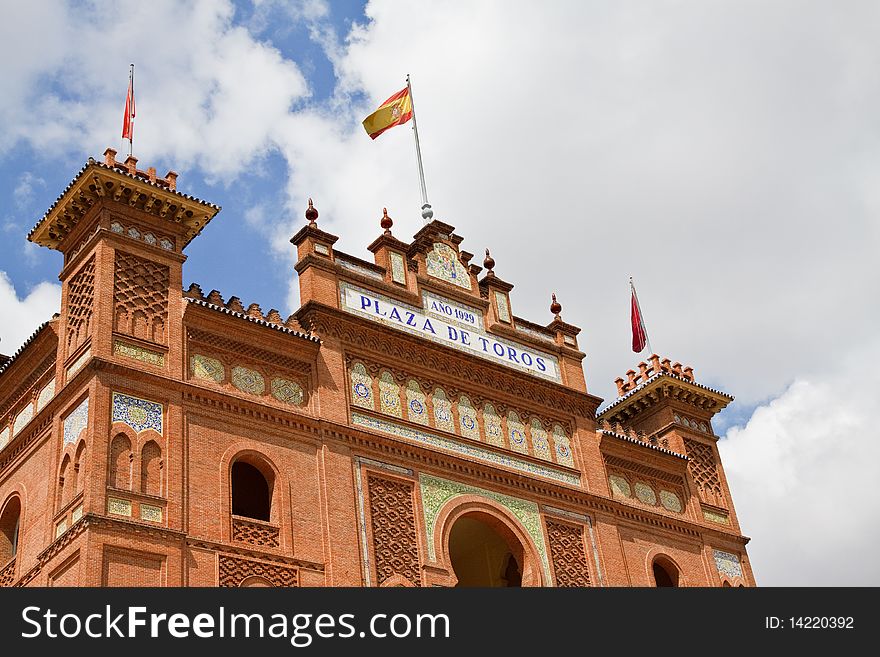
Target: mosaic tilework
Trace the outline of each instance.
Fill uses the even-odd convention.
[[[476,440],[481,440],[477,412],[469,398],[462,394],[459,398],[457,406],[461,435]]]
[[[642,482],[636,482],[634,486],[635,495],[638,500],[646,504],[652,505],[656,505],[657,501],[656,494],[653,488],[649,485]]]
[[[487,442],[498,447],[505,447],[501,417],[497,414],[493,405],[488,403],[484,405],[483,416]]]
[[[535,456],[546,460],[552,460],[551,452],[547,432],[538,418],[533,418],[530,424],[530,428],[532,440],[532,447]]]
[[[71,515],[71,522],[74,523],[78,522],[82,518],[83,512],[83,505],[81,504],[74,508]]]
[[[729,519],[727,514],[716,511],[711,509],[703,508],[702,511],[704,519],[708,520],[708,521],[726,525],[729,524]]]
[[[29,423],[33,416],[34,412],[34,408],[33,403],[29,404],[18,413],[15,418],[12,429],[12,435],[14,436],[24,428]]]
[[[544,333],[538,331],[527,326],[521,324],[517,326],[517,331],[526,334],[530,336],[550,343],[555,344],[555,338]]]
[[[37,411],[39,411],[54,397],[55,391],[55,379],[53,378],[40,392],[37,401]]]
[[[164,367],[165,359],[163,354],[137,346],[118,341],[114,341],[114,354],[130,358],[156,366]]]
[[[395,382],[392,374],[387,369],[380,374],[378,386],[379,384],[380,411],[384,413],[396,417],[402,417],[402,412],[400,398],[400,386]]]
[[[577,486],[580,482],[579,476],[559,470],[551,466],[532,463],[507,453],[497,453],[475,445],[466,444],[453,438],[426,432],[382,419],[370,417],[356,412],[352,414],[352,424],[390,434],[415,443],[428,445],[481,460],[491,462],[512,469],[540,476],[567,484]]]
[[[244,392],[255,395],[262,395],[265,391],[265,380],[261,374],[254,370],[240,366],[232,367],[231,376],[231,380],[234,387]]]
[[[115,221],[111,223],[110,228],[112,232],[120,234],[123,233],[123,227],[119,222]]]
[[[500,321],[507,323],[511,323],[511,320],[507,298],[506,294],[495,291],[494,293],[496,305],[498,312],[498,317]]]
[[[434,243],[433,250],[426,253],[427,271],[429,275],[470,291],[471,285],[470,277],[466,269],[457,256],[456,251],[444,243]]]
[[[78,407],[69,414],[63,421],[63,445],[74,443],[78,440],[81,433],[87,426],[88,418],[89,400],[87,396]]]
[[[406,283],[406,269],[403,256],[399,253],[392,251],[389,254],[391,267],[392,279],[393,282],[405,285]]]
[[[304,392],[301,386],[297,383],[289,380],[278,378],[274,378],[271,383],[271,395],[281,402],[296,405],[302,405],[304,400]]]
[[[64,534],[67,530],[67,520],[63,519],[56,525],[55,538],[57,538]]]
[[[555,447],[557,462],[563,465],[574,467],[574,462],[569,439],[561,425],[557,424],[553,428],[553,440]]]
[[[426,397],[421,388],[420,384],[414,380],[408,380],[406,391],[407,409],[407,416],[409,420],[420,424],[429,425],[430,420],[427,408]]]
[[[732,578],[743,577],[743,573],[739,559],[735,554],[715,549],[713,552],[715,562],[718,572]]]
[[[112,497],[108,499],[108,513],[110,514],[131,517],[132,513],[132,506],[131,501]]]
[[[143,241],[152,246],[155,246],[157,242],[157,238],[151,233],[146,233],[143,237]]]
[[[369,278],[381,281],[383,276],[377,272],[357,264],[339,258],[336,262],[343,268]]]
[[[609,482],[613,497],[621,497],[628,498],[632,497],[632,491],[629,483],[627,479],[621,476],[613,474],[609,476]]]
[[[319,243],[315,243],[315,251],[320,254],[326,256],[330,256],[330,251],[329,247],[325,244]]]
[[[5,427],[0,433],[0,449],[4,448],[8,442],[10,437],[10,431],[9,427]]]
[[[509,443],[512,450],[525,454],[529,454],[528,443],[526,437],[525,427],[516,411],[509,411],[507,418],[507,423]]]
[[[164,249],[167,250],[172,250],[174,246],[172,241],[168,238],[164,238],[159,241],[159,245]]]
[[[443,389],[436,388],[433,394],[432,401],[434,409],[435,426],[439,429],[453,433],[455,433],[455,425],[452,413],[452,405]]]
[[[69,366],[66,371],[67,378],[69,379],[84,365],[87,360],[91,355],[90,348],[84,351],[76,360],[76,361]]]
[[[436,560],[436,547],[434,543],[434,532],[436,520],[442,507],[457,496],[468,494],[478,495],[501,504],[517,518],[531,537],[540,556],[545,582],[549,585],[553,580],[551,576],[548,556],[546,552],[543,528],[537,504],[528,501],[460,483],[435,477],[421,473],[419,477],[429,556],[431,560]]]
[[[190,359],[190,365],[193,378],[212,380],[216,383],[222,383],[225,377],[225,370],[223,364],[219,360],[199,354],[193,354]]]
[[[367,373],[365,366],[361,363],[356,363],[351,367],[350,374],[350,381],[353,404],[364,408],[375,409],[372,388],[372,379]]]
[[[138,432],[148,429],[152,429],[161,434],[163,433],[163,406],[158,403],[141,399],[118,393],[113,393],[112,404],[112,422],[123,422]]]
[[[670,491],[660,489],[660,500],[663,507],[668,510],[677,513],[681,513],[683,509],[681,501],[677,495]]]
[[[157,506],[142,504],[140,506],[140,517],[143,521],[162,523],[162,508]]]

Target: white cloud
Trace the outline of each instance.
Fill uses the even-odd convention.
[[[50,319],[60,309],[60,286],[49,282],[42,282],[36,286],[23,298],[19,297],[6,272],[0,270],[0,316],[4,317],[0,325],[0,352],[10,357],[40,324]]]
[[[45,180],[29,171],[25,171],[21,176],[16,186],[13,191],[13,198],[16,205],[19,209],[24,209],[33,201],[34,195],[34,188],[37,187],[43,189],[47,186]]]
[[[870,380],[870,367],[880,359],[880,342],[821,377],[799,379],[777,398],[756,410],[745,427],[731,429],[718,444],[743,532],[754,540],[747,546],[758,585],[801,585],[880,586],[880,566],[875,555],[880,536],[880,499],[875,490],[880,477],[880,450],[875,423],[880,407],[876,390]]]

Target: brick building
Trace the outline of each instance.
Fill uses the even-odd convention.
[[[511,284],[496,276],[490,255],[477,267],[452,226],[433,219],[407,243],[394,236],[386,213],[368,261],[334,250],[335,236],[320,229],[311,202],[303,228],[294,236],[302,306],[289,318],[194,285],[182,290],[183,251],[220,210],[217,206],[178,192],[173,171],[162,178],[108,149],[103,163],[90,159],[27,237],[64,255],[60,312],[40,327],[12,358],[0,361],[0,585],[293,586],[532,586],[750,586],[754,581],[710,422],[733,398],[698,383],[691,368],[654,356],[617,381],[619,398],[597,415],[601,400],[587,391],[576,327],[565,322],[554,298],[548,325],[514,316]]]

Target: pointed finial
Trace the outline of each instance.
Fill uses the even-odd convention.
[[[387,208],[383,208],[383,216],[380,222],[380,226],[384,229],[384,235],[391,235],[391,228],[393,224],[392,218],[388,215]]]
[[[319,214],[316,208],[314,208],[313,202],[310,197],[308,200],[308,207],[305,213],[306,219],[310,222],[310,226],[314,226]]]
[[[483,263],[484,267],[488,270],[486,275],[489,276],[494,277],[494,273],[493,269],[495,265],[495,260],[491,257],[488,247],[485,251],[485,257]]]
[[[422,210],[421,215],[423,219],[426,224],[430,222],[434,215],[431,205],[426,203],[422,206]]]
[[[555,319],[561,319],[560,314],[562,311],[562,306],[557,300],[556,294],[554,292],[552,295],[552,302],[550,306],[550,311],[555,317]]]

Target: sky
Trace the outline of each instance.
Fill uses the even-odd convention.
[[[759,585],[880,585],[880,561],[872,555],[880,537],[880,441],[872,421],[880,409],[872,368],[880,359],[877,252],[880,245],[880,9],[876,2],[706,0],[403,3],[311,0],[103,2],[44,2],[5,6],[0,41],[0,352],[10,354],[59,306],[61,254],[25,242],[27,233],[90,156],[99,158],[107,146],[128,152],[120,136],[129,62],[136,63],[135,155],[141,166],[179,172],[178,189],[224,207],[188,250],[183,280],[289,314],[300,304],[290,236],[302,226],[308,197],[314,198],[321,228],[339,236],[336,248],[365,259],[386,206],[398,237],[407,240],[421,227],[418,175],[409,125],[370,140],[359,123],[411,75],[428,193],[436,218],[455,226],[469,252],[492,251],[498,276],[512,283],[512,312],[538,323],[550,322],[550,293],[558,294],[565,321],[578,325],[589,391],[612,402],[615,379],[639,362],[629,343],[629,276],[634,277],[653,350],[694,367],[697,380],[735,395],[736,401],[714,420],[721,454]]]

